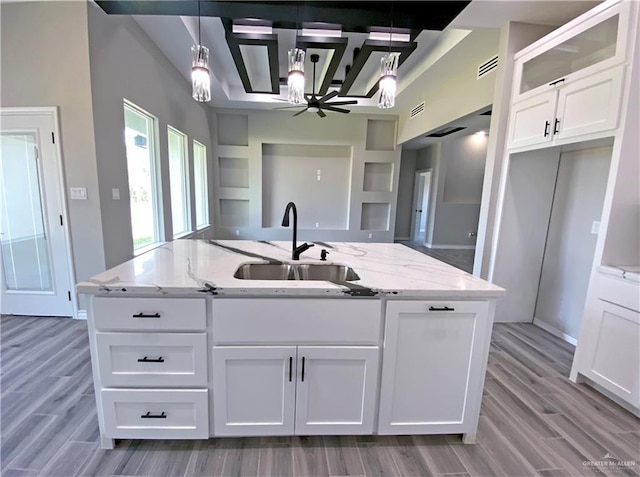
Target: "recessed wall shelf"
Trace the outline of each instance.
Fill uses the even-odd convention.
[[[219,183],[220,187],[239,188],[249,188],[249,173],[248,158],[241,158],[219,157]]]
[[[244,227],[249,225],[249,200],[225,199],[220,199],[220,224],[224,227]]]
[[[393,163],[389,162],[365,162],[364,167],[364,172],[363,191],[384,192],[392,192]]]
[[[362,203],[361,224],[361,230],[380,230],[385,231],[389,229],[389,221],[390,203],[366,203]]]
[[[218,145],[240,146],[248,146],[248,115],[228,114],[217,114],[217,141]]]
[[[367,120],[366,150],[379,151],[391,151],[395,149],[396,120]]]

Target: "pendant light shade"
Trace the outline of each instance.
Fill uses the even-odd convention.
[[[210,84],[211,84],[209,66],[209,50],[207,47],[200,45],[192,45],[192,98],[199,102],[205,102],[210,101],[211,97]]]
[[[392,108],[395,104],[396,87],[397,79],[398,55],[397,53],[389,53],[381,59],[381,73],[379,83],[380,97],[379,95],[378,107],[382,109]]]
[[[288,101],[292,104],[299,104],[306,103],[304,96],[305,83],[304,70],[305,50],[297,48],[288,51]]]

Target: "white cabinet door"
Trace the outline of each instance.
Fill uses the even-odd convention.
[[[624,67],[620,66],[570,82],[559,90],[557,111],[553,126],[555,140],[615,129],[618,124]]]
[[[351,347],[311,346],[298,348],[298,378],[297,385],[295,434],[302,435],[373,434],[378,368],[379,347]]]
[[[213,386],[214,436],[292,435],[294,430],[296,363],[296,346],[267,347],[255,346],[246,347],[213,347]]]
[[[588,377],[634,406],[640,409],[640,313],[622,307],[602,300],[597,300],[590,311],[591,316],[589,325],[593,339],[590,344],[587,354],[588,369],[583,373]]]
[[[378,434],[396,434],[475,433],[482,394],[492,322],[488,301],[459,302],[391,301],[387,303],[385,336],[384,340]]]
[[[509,126],[508,147],[513,148],[549,142],[552,136],[553,121],[556,103],[557,90],[552,90],[512,105],[510,122]]]

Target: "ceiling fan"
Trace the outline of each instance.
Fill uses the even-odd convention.
[[[338,106],[357,104],[357,100],[340,101],[331,103],[326,102],[339,94],[339,91],[333,91],[321,97],[317,97],[315,93],[315,85],[316,65],[319,60],[319,55],[315,54],[310,54],[310,60],[313,64],[313,74],[312,95],[305,94],[305,98],[307,102],[306,107],[293,115],[295,117],[307,111],[315,112],[321,117],[325,117],[326,115],[324,111],[329,111],[347,114],[351,111],[346,109],[337,107]],[[287,109],[300,107],[300,105],[292,106],[277,108],[273,109]]]

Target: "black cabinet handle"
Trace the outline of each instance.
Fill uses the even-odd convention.
[[[289,360],[289,382],[292,382],[292,371],[293,361],[293,357],[290,357]]]
[[[545,137],[547,137],[549,135],[549,131],[550,123],[549,121],[545,121],[544,136]]]
[[[554,86],[565,81],[565,78],[562,78],[550,83],[549,82],[549,86]]]
[[[168,417],[164,411],[160,414],[151,414],[151,412],[149,410],[147,413],[140,416],[141,418],[156,419],[164,419]]]
[[[560,120],[556,118],[554,124],[554,128],[553,133],[554,135],[558,133],[559,132],[559,128]]]
[[[140,312],[142,313],[134,314],[131,316],[134,318],[160,318],[160,314],[159,313],[147,314]]]
[[[146,362],[163,363],[165,360],[161,357],[156,358],[158,359],[151,359],[146,356],[143,358],[141,358],[136,361],[139,362]]]
[[[305,368],[305,357],[302,357],[302,366],[301,377],[301,381],[304,382]]]
[[[455,311],[455,309],[447,306],[442,307],[438,307],[430,306],[429,309],[429,311]]]

